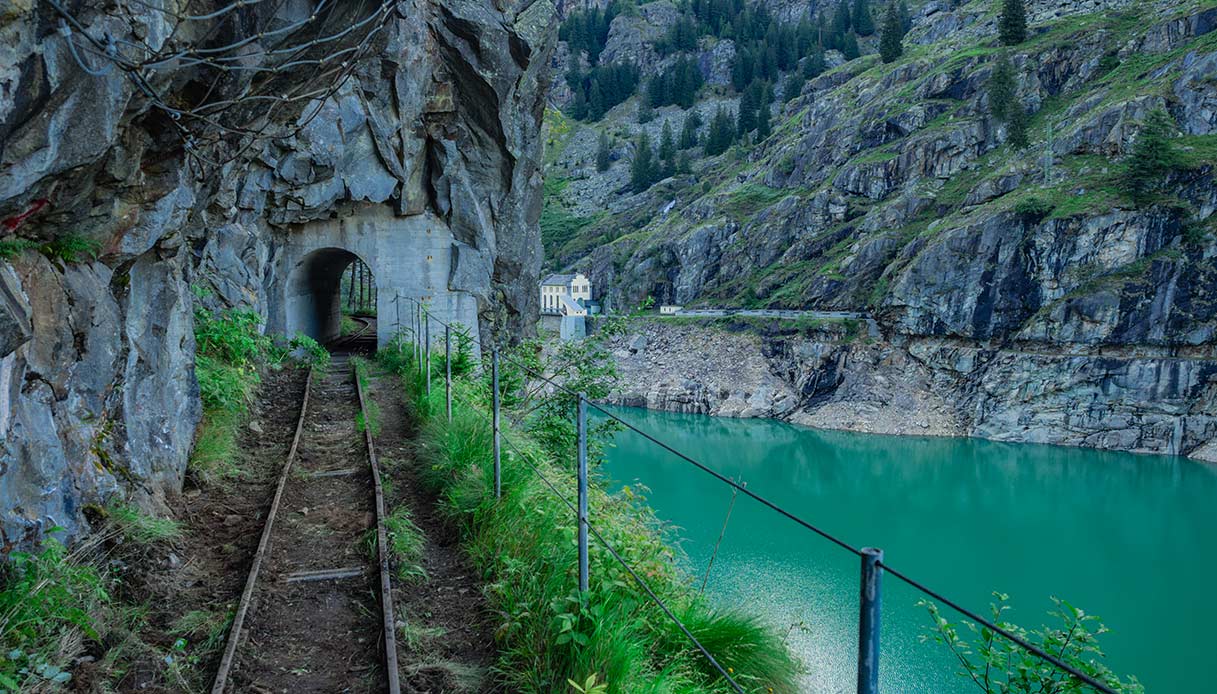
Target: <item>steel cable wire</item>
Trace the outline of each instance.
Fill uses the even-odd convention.
[[[638,584],[649,597],[680,630],[716,670],[732,687],[737,694],[745,694],[744,690],[662,599],[654,591],[649,585],[603,536],[589,518],[584,518],[589,531],[606,550]],[[540,469],[521,448],[517,447],[511,439],[500,432],[501,439],[537,476],[552,493],[578,518],[580,515],[577,508]],[[489,419],[488,415],[453,393],[453,399],[484,419]]]
[[[894,568],[890,564],[881,561],[877,564],[899,580],[929,597],[940,602],[966,617],[1002,636],[1026,651],[1073,677],[1102,694],[1117,694],[1114,690],[1059,658],[1005,629]],[[597,405],[589,402],[592,408],[621,424],[649,441],[798,524],[856,555],[861,556],[860,550],[811,524],[700,462],[684,454],[650,434]],[[499,355],[531,376],[539,379],[575,397],[583,397],[562,384],[557,383],[526,365],[505,355],[500,350]],[[439,318],[430,317],[430,318],[449,328],[453,327]],[[486,346],[478,339],[469,337],[484,350]],[[422,306],[426,312],[426,306],[413,298],[407,297]]]

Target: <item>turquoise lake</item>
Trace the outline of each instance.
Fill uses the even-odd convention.
[[[1111,632],[1101,638],[1110,666],[1119,673],[1136,675],[1151,694],[1217,693],[1212,667],[1217,656],[1217,467],[1182,459],[978,440],[883,436],[807,429],[767,420],[736,420],[615,407],[617,415],[853,545],[882,547],[887,563],[987,617],[992,591],[1008,593],[1013,609],[1006,618],[1029,629],[1051,622],[1052,595],[1100,616]],[[859,559],[742,495],[736,503],[706,591],[718,605],[747,607],[790,632],[790,643],[809,668],[807,689],[819,693],[853,693],[855,685]],[[690,572],[700,583],[731,500],[731,492],[717,480],[627,431],[618,434],[602,473],[617,484],[644,485],[648,502],[681,542]],[[958,675],[956,661],[941,645],[918,642],[929,621],[915,591],[888,575],[883,584],[881,688],[885,693],[946,694],[979,690]]]

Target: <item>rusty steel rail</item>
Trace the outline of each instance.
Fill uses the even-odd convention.
[[[229,632],[226,647],[211,690],[212,694],[223,694],[236,654],[245,617],[248,612],[263,560],[269,552],[273,526],[297,451],[302,434],[308,407],[314,370],[310,368],[307,378],[296,428],[290,449],[283,467],[243,592]]]
[[[367,452],[370,463],[375,494],[378,557],[380,580],[380,599],[382,608],[385,661],[389,694],[400,694],[400,681],[397,658],[395,631],[395,619],[387,541],[387,532],[385,524],[386,512],[379,463],[375,450],[372,432],[370,427],[363,389],[355,363],[352,361],[352,375],[355,381],[360,408],[365,425],[364,430]]]

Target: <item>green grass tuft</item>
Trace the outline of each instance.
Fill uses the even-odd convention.
[[[181,526],[176,520],[151,516],[129,505],[121,504],[109,508],[107,512],[110,523],[127,541],[143,544],[150,544],[177,539],[181,534]]]

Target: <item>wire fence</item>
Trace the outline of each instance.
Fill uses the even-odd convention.
[[[684,453],[563,384],[470,335],[469,339],[482,353],[491,352],[493,394],[491,419],[495,437],[494,466],[496,496],[499,492],[500,468],[499,440],[504,441],[541,479],[579,519],[581,530],[589,532],[620,563],[737,692],[744,692],[731,676],[604,538],[589,521],[586,506],[586,450],[586,410],[590,408],[660,448],[774,512],[859,558],[861,562],[857,694],[877,694],[879,666],[879,614],[881,578],[888,574],[929,598],[950,608],[1101,694],[1118,694],[1112,688],[1067,662],[914,578],[884,560],[882,549],[858,547],[782,507],[748,487]],[[577,400],[577,416],[580,499],[573,505],[532,461],[500,431],[499,362],[507,362],[526,374]],[[423,301],[407,297],[415,306],[410,330],[413,336],[429,341],[429,327],[432,321],[445,329],[446,393],[448,417],[451,421],[451,332],[461,329],[433,316]],[[431,381],[429,352],[415,339],[415,354],[422,374],[423,358],[427,359],[426,379]],[[580,551],[581,587],[586,589],[586,536],[581,532]],[[487,416],[478,405],[461,401],[466,408],[483,416]]]

